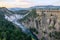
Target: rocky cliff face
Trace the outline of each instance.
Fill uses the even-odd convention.
[[[60,36],[59,31],[60,33],[60,22],[57,15],[55,14],[54,16],[54,13],[50,14],[49,13],[49,17],[46,12],[40,12],[42,13],[35,18],[29,17],[29,19],[28,19],[24,22],[23,23],[26,27],[31,28],[35,28],[38,32],[38,34],[35,33],[40,40],[59,40],[60,38],[60,37],[56,36],[59,34]],[[57,34],[55,34],[56,31]],[[51,36],[53,37],[50,37]],[[54,36],[55,36],[55,37],[54,38]]]

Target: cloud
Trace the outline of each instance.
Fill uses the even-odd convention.
[[[58,6],[60,6],[60,0],[58,0],[54,2],[51,4]]]
[[[7,2],[0,2],[0,7],[4,7],[11,8],[9,7],[14,7],[16,6]]]
[[[34,6],[34,3],[30,1],[24,0],[16,0],[17,5],[20,5],[22,7],[29,7]]]
[[[15,0],[14,2],[14,0],[11,2],[10,0],[8,1],[9,0],[6,1],[2,0],[4,1],[0,1],[0,7],[8,7],[6,8],[15,7],[20,7],[24,8],[34,6],[34,3],[25,1],[23,0]]]
[[[60,0],[53,0],[55,1],[49,0],[0,0],[0,7],[8,7],[6,8],[14,7],[18,7],[25,8],[38,5],[60,5]]]

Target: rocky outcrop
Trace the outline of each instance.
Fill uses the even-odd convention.
[[[25,21],[24,25],[28,26],[29,29],[31,27],[36,29],[37,31],[38,29],[38,34],[36,34],[39,39],[41,40],[43,38],[47,40],[55,40],[55,38],[51,38],[49,35],[51,32],[56,31],[60,31],[60,21],[58,21],[58,17],[55,13],[55,16],[53,12],[53,14],[49,14],[49,16],[46,14],[48,13],[42,12],[39,16],[33,19],[31,18],[29,18],[29,21]],[[33,20],[33,21],[32,22],[32,20]],[[32,24],[32,25],[31,26],[31,24]],[[30,26],[29,27],[29,25],[30,25]],[[58,39],[57,38],[57,40],[58,40]]]

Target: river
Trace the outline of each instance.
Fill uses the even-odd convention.
[[[35,40],[39,40],[38,39],[35,34],[32,33],[34,32],[32,32],[22,24],[19,22],[17,21],[21,19],[22,19],[30,13],[28,11],[28,13],[24,15],[14,14],[7,16],[9,15],[5,15],[5,19],[11,22],[16,25],[20,28],[22,29],[22,31],[28,35],[31,35]]]

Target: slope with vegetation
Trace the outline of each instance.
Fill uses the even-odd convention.
[[[6,11],[4,10],[1,11],[0,9],[0,40],[32,40],[31,36],[26,34],[21,31],[21,29],[20,29],[15,26],[10,22],[6,20],[5,21],[4,14],[9,14],[7,11],[6,13],[7,9]],[[10,10],[9,12],[11,12]]]

